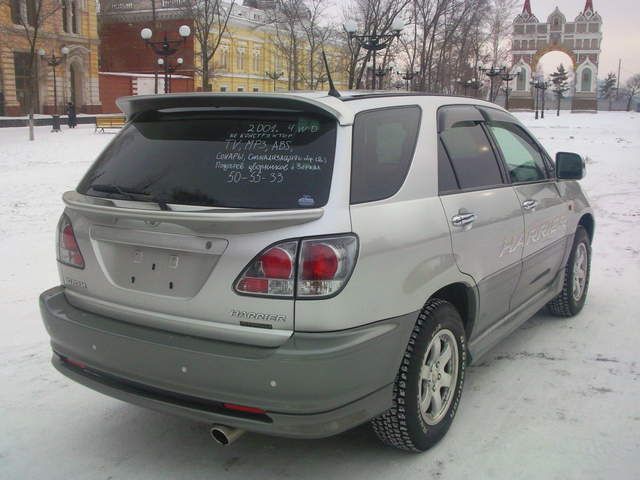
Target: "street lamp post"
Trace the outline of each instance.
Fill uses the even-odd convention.
[[[397,74],[401,76],[401,77],[405,82],[406,87],[406,91],[410,91],[410,85],[412,81],[417,74],[417,72],[407,70],[403,72],[398,71]]]
[[[347,33],[350,40],[355,39],[361,47],[372,54],[372,76],[371,89],[376,90],[376,52],[388,48],[394,39],[400,36],[400,32],[404,27],[404,22],[401,18],[397,17],[393,20],[391,27],[392,33],[380,35],[374,31],[372,34],[357,34],[357,25],[352,21],[346,22],[343,27]]]
[[[505,97],[505,109],[509,111],[509,103],[510,87],[509,85],[511,81],[517,78],[519,78],[520,74],[520,72],[514,73],[510,73],[506,72],[501,75],[502,80],[506,82]]]
[[[392,67],[389,67],[385,68],[380,68],[376,70],[373,70],[373,75],[378,78],[378,86],[381,90],[383,87],[383,79],[386,74],[391,72],[392,71]]]
[[[276,89],[276,83],[284,74],[284,72],[278,72],[274,70],[275,71],[267,71],[265,72],[265,76],[266,76],[273,81],[273,90],[275,93]]]
[[[468,90],[469,88],[473,89],[477,89],[478,87],[476,78],[465,80],[460,79],[462,78],[458,78],[456,81],[459,85],[463,87],[464,91],[464,96],[468,96]]]
[[[535,104],[535,119],[542,118],[544,119],[545,101],[546,91],[549,87],[549,82],[538,79],[530,81],[531,86],[536,89]],[[541,114],[539,117],[539,110],[541,110]],[[543,98],[540,101],[540,96]]]
[[[480,66],[479,65],[478,70],[490,78],[490,82],[489,101],[493,102],[495,101],[494,88],[494,82],[497,77],[501,77],[506,71],[506,66],[499,67],[492,66],[488,68]]]
[[[69,48],[65,46],[61,48],[61,56],[56,56],[53,50],[50,57],[45,57],[46,53],[43,48],[38,49],[38,54],[48,65],[52,67],[53,76],[54,108],[54,112],[52,116],[53,119],[52,124],[52,132],[60,132],[60,118],[58,112],[57,86],[56,67],[66,60],[66,58],[69,53]]]
[[[165,31],[164,34],[164,38],[160,41],[151,41],[154,32],[149,28],[143,28],[140,33],[141,37],[145,42],[154,52],[158,56],[163,60],[163,64],[158,61],[158,65],[164,65],[164,94],[169,92],[168,84],[169,80],[169,69],[168,58],[178,52],[180,46],[184,45],[191,32],[189,25],[183,25],[178,28],[178,33],[181,38],[180,40],[169,40]],[[157,85],[155,93],[157,93]]]
[[[541,118],[544,119],[545,113],[546,93],[546,91],[549,87],[549,82],[545,81],[541,81],[539,89],[540,88],[542,99],[542,101]]]
[[[165,81],[165,93],[171,93],[172,89],[172,84],[171,86],[172,78],[172,74],[185,62],[181,56],[176,59],[176,64],[172,65],[171,66],[167,60],[166,62],[164,58],[158,58],[157,63],[162,67],[164,67],[165,72],[165,79],[169,79]]]
[[[538,82],[537,80],[531,80],[530,83],[531,87],[535,89],[534,107],[535,113],[535,117],[536,121],[539,117],[538,108],[538,99],[539,95]]]

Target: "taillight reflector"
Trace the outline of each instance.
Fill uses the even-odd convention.
[[[246,406],[227,403],[224,403],[223,406],[227,409],[242,412],[254,414],[266,414],[265,410],[259,408]]]
[[[259,257],[264,275],[268,278],[287,279],[292,277],[293,269],[293,260],[290,254],[285,249],[278,247],[272,247]]]
[[[339,253],[335,248],[323,243],[310,245],[310,246],[304,249],[302,263],[302,271],[300,277],[303,280],[330,280],[334,278],[338,270],[340,262]]]

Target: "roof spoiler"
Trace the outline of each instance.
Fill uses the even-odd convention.
[[[336,119],[340,125],[351,125],[354,120],[336,108],[332,107],[329,100],[321,102],[313,98],[300,95],[290,94],[262,93],[258,94],[244,93],[196,93],[184,93],[157,95],[130,96],[118,98],[116,102],[117,106],[124,112],[128,119],[142,112],[176,108],[200,108],[204,107],[219,108],[235,107],[239,108],[284,109],[299,110],[331,117]],[[338,99],[330,98],[331,102]]]

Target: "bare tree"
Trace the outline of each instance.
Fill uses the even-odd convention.
[[[57,14],[62,8],[62,2],[55,0],[27,0],[23,1],[11,0],[0,0],[0,6],[5,6],[11,11],[13,24],[19,25],[21,32],[26,40],[29,47],[28,55],[29,94],[26,99],[27,103],[26,108],[29,115],[29,136],[30,140],[34,140],[33,123],[33,115],[36,110],[38,94],[38,57],[37,47],[40,40],[41,33],[45,28],[45,24]],[[19,6],[19,11],[13,10]]]
[[[275,8],[271,9],[266,12],[267,19],[266,23],[274,29],[274,45],[277,51],[285,58],[289,90],[297,90],[301,79],[302,61],[302,57],[305,46],[305,31],[302,27],[303,20],[308,21],[309,11],[304,0],[274,0]]]
[[[488,0],[413,0],[409,7],[409,27],[403,35],[402,41],[405,51],[406,63],[413,72],[417,72],[416,87],[420,90],[454,93],[457,88],[457,79],[462,77],[471,81],[476,75],[477,67],[483,57],[487,38],[486,29],[486,21],[488,17]]]
[[[490,42],[490,52],[492,64],[494,66],[502,64],[506,60],[510,47],[508,41],[510,37],[512,24],[516,6],[520,0],[491,0],[488,22],[488,31]]]
[[[376,35],[383,36],[391,33],[391,26],[396,17],[402,17],[411,0],[352,0],[344,4],[343,15],[345,19],[355,21],[358,26],[358,33],[366,35]],[[349,88],[360,88],[362,84],[362,79],[366,71],[367,65],[372,53],[363,49],[358,41],[349,39],[345,31],[345,36],[347,40],[347,55],[349,59],[347,68]],[[385,51],[381,68],[387,67],[391,57]]]
[[[184,8],[184,14],[189,18],[193,18],[193,32],[198,50],[194,53],[200,58],[200,66],[196,71],[201,75],[203,91],[211,91],[211,85],[209,80],[212,74],[211,69],[211,62],[219,48],[224,37],[228,30],[228,23],[234,7],[236,0],[225,1],[221,0],[189,0]]]
[[[627,111],[631,111],[631,106],[634,98],[640,91],[640,74],[634,74],[627,82],[627,90],[628,98],[627,107]]]
[[[300,25],[304,33],[307,48],[306,67],[301,73],[301,78],[309,89],[316,89],[320,81],[321,74],[317,74],[318,71],[323,72],[322,62],[319,54],[325,43],[333,31],[332,25],[327,24],[323,24],[322,20],[326,11],[326,1],[322,0],[307,0],[304,5],[306,8],[306,15],[300,19]]]

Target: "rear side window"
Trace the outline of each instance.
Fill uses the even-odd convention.
[[[78,192],[93,196],[154,201],[177,204],[260,209],[285,209],[318,207],[328,203],[335,152],[336,120],[305,113],[263,112],[160,111],[148,113],[129,124],[101,155],[78,186]]]
[[[421,110],[416,106],[409,106],[360,112],[356,117],[353,129],[353,146],[351,176],[351,204],[368,202],[387,198],[398,192],[407,175],[415,149],[420,122]]]
[[[481,125],[474,121],[466,122],[462,121],[455,124],[443,131],[440,135],[442,141],[450,159],[461,189],[474,189],[498,185],[503,183],[499,165],[488,139]]]

